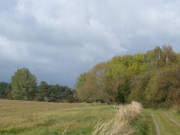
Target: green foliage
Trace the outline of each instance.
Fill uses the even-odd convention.
[[[78,76],[75,86],[77,90],[78,89],[81,88],[84,84],[86,80],[86,77],[87,73],[82,73],[84,74],[80,74],[79,78]]]
[[[173,65],[157,71],[155,75],[150,80],[145,92],[147,100],[149,101],[158,103],[163,102],[172,102],[180,99],[180,90],[179,92],[180,84],[180,72],[179,74],[180,69],[180,65],[179,64],[177,65]]]
[[[129,101],[137,101],[141,102],[145,101],[145,90],[150,80],[153,75],[154,72],[152,71],[147,71],[134,77],[131,81],[131,92],[128,98]]]
[[[47,98],[50,92],[50,87],[45,81],[41,81],[40,85],[38,87],[36,96],[36,100],[39,101],[47,101]]]
[[[76,98],[75,100],[74,95],[70,94],[72,95],[68,95],[67,97],[67,101],[68,103],[72,103],[76,101]]]
[[[11,89],[11,85],[5,82],[0,82],[0,98],[8,98],[8,95],[10,95]]]
[[[77,98],[75,95],[75,90],[72,89],[66,86],[61,86],[57,84],[55,85],[50,85],[45,82],[46,81],[41,81],[40,85],[38,87],[36,84],[36,79],[35,75],[31,74],[29,70],[26,68],[21,68],[23,69],[18,69],[14,74],[11,79],[11,85],[7,83],[1,82],[0,83],[0,98],[12,99],[27,100],[33,100],[51,102],[77,102]],[[12,84],[12,89],[11,87]]]
[[[118,89],[117,94],[115,97],[115,102],[118,103],[125,103],[129,100],[128,99],[130,92],[130,83],[127,79],[126,82],[122,83],[124,84],[119,85]]]
[[[29,70],[26,68],[21,68],[23,69],[18,69],[11,78],[11,84],[6,83],[4,82],[0,82],[0,98],[10,99],[29,100],[33,100],[51,102],[76,102],[78,101],[75,90],[70,88],[66,86],[61,86],[57,84],[55,85],[50,85],[45,82],[46,81],[41,81],[40,85],[38,87],[36,84],[36,79],[35,75],[31,74]]]
[[[86,75],[86,82],[85,80],[84,85],[77,90],[77,94],[79,98],[83,101],[89,101],[87,102],[92,101],[90,102],[99,101],[103,101],[104,99],[104,93],[102,87],[103,89],[102,84],[104,75],[106,68],[106,63],[99,63],[99,64],[93,67]]]
[[[133,122],[133,127],[135,128],[135,132],[134,135],[148,135],[148,125],[145,123],[147,122],[140,119],[138,120],[137,119],[133,120],[132,124]]]
[[[69,102],[73,102],[75,101],[74,96],[75,90],[72,89],[66,86],[61,86],[57,84],[55,85],[50,85],[43,81],[42,81],[38,87],[36,98],[37,101],[55,102],[65,102],[67,100]]]
[[[159,46],[152,50],[147,51],[145,54],[140,54],[120,56],[116,56],[106,63],[100,63],[95,66],[86,74],[81,74],[77,81],[80,87],[77,87],[79,96],[83,101],[92,102],[96,101],[101,100],[108,103],[125,103],[134,100],[139,101],[145,104],[147,103],[156,104],[154,103],[172,102],[175,100],[180,100],[180,80],[179,75],[180,67],[178,63],[180,63],[180,54],[177,54],[173,51],[171,46],[167,45],[162,45],[164,46],[160,47]]]
[[[150,112],[146,110],[142,112],[141,116],[136,118],[136,119],[132,121],[133,126],[135,130],[134,134],[132,135],[155,135],[156,133],[156,131],[154,123]]]
[[[31,74],[29,70],[26,68],[21,68],[23,69],[18,69],[14,74],[11,79],[12,89],[12,96],[14,99],[31,100],[35,97],[36,89],[36,79],[35,75]]]
[[[123,83],[127,81],[126,80],[131,74],[125,66],[118,61],[117,56],[116,58],[109,62],[107,68],[106,72],[105,73],[103,82],[105,86],[104,88],[104,92],[105,92],[107,96],[106,100],[110,103],[113,102],[111,103],[118,101],[117,98],[119,92],[120,95],[121,91],[121,85],[123,88]],[[120,58],[121,60],[121,57]]]

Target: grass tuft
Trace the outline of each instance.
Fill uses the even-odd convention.
[[[140,103],[134,101],[130,104],[126,105],[120,105],[115,115],[114,119],[113,119],[110,121],[109,122],[97,125],[95,130],[93,134],[94,135],[118,135],[116,134],[125,135],[130,135],[134,133],[134,128],[133,130],[132,122],[134,119],[138,119],[138,118],[142,111],[142,107]]]

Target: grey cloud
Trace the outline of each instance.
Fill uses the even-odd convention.
[[[174,50],[178,52],[180,48],[179,44],[180,40],[179,38],[180,34],[179,30],[180,26],[180,10],[178,6],[180,2],[177,0],[170,1],[166,0],[156,0],[151,1],[143,0],[89,0],[24,0],[0,0],[0,60],[2,69],[0,72],[0,80],[9,81],[12,74],[17,68],[28,67],[37,77],[38,81],[44,80],[50,83],[59,83],[63,85],[68,85],[73,87],[76,78],[80,73],[88,71],[91,67],[99,62],[108,60],[115,56],[129,53],[132,54],[139,52],[144,52],[149,49],[153,49],[156,45],[160,45],[165,43],[173,45]]]

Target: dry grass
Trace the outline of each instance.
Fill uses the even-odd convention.
[[[82,134],[85,135],[89,135],[93,133],[94,128],[98,121],[103,122],[107,121],[113,118],[115,110],[112,106],[100,104],[73,103],[53,103],[39,102],[29,101],[7,100],[0,100],[0,135],[16,135],[14,134],[23,135],[35,135],[33,134],[40,135],[60,135],[65,134],[63,135],[69,134],[78,135]]]
[[[97,125],[93,134],[94,135],[131,135],[134,131],[132,126],[131,125],[131,121],[134,119],[138,119],[138,117],[142,111],[142,107],[140,103],[134,101],[130,104],[126,105],[120,105],[118,109],[116,114],[115,115],[114,119],[106,123],[100,124]]]
[[[82,103],[78,104],[60,103],[49,103],[28,101],[6,100],[0,100],[0,134],[5,135],[9,134],[14,135],[16,134],[21,135],[35,135],[33,134],[42,135],[60,135],[64,134],[64,135],[68,134],[79,135],[81,134],[86,135],[91,135],[94,131],[94,135],[100,134],[103,135],[114,135],[118,134],[127,135],[131,134],[133,131],[132,127],[130,123],[131,119],[138,117],[141,111],[141,105],[136,102],[132,102],[131,104],[123,106],[123,105],[119,106],[117,111],[113,106],[98,104],[86,104]],[[104,123],[97,125],[97,122]],[[93,130],[96,125],[96,131]]]

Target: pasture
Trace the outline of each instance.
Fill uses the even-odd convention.
[[[0,100],[0,135],[12,135],[16,134],[21,135],[61,135],[65,130],[65,134],[70,135],[89,135],[93,133],[94,128],[98,123],[102,123],[107,121],[114,117],[115,110],[116,110],[113,106],[107,105],[97,104],[75,103],[52,103],[40,102],[28,101],[6,100]]]
[[[120,117],[116,119],[117,115],[117,106],[111,105],[93,103],[89,104],[85,103],[59,103],[39,102],[31,101],[9,100],[0,100],[0,135],[92,135],[96,129],[98,124],[101,125],[106,124],[113,119],[117,121],[118,119],[124,121],[124,119],[121,119],[122,113],[121,113]],[[160,135],[179,135],[180,131],[180,115],[177,111],[173,110],[160,110],[144,109],[140,116],[136,117],[132,124],[133,126],[133,135],[157,135],[157,126],[159,131],[158,131]],[[152,114],[157,124],[157,125],[153,121]],[[123,126],[120,121],[119,125]]]

